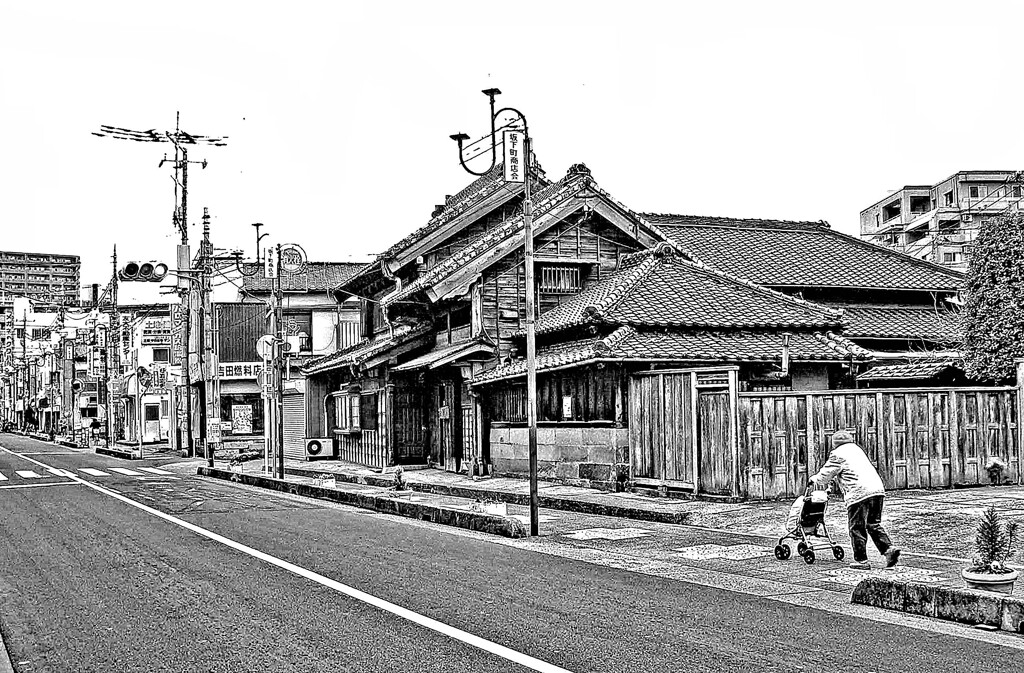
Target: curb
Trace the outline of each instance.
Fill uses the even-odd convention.
[[[198,475],[227,480],[301,496],[328,500],[381,513],[397,515],[511,538],[522,538],[528,536],[525,525],[513,518],[455,509],[424,503],[416,503],[383,495],[365,494],[319,487],[311,484],[299,484],[263,476],[200,466],[196,469]]]
[[[623,518],[661,523],[689,525],[692,520],[692,514],[686,511],[676,512],[652,511],[636,508],[583,501],[562,497],[539,495],[539,505],[544,508],[579,513]],[[410,481],[407,485],[414,491],[439,495],[472,499],[488,498],[511,504],[526,506],[531,505],[529,495],[465,486],[452,486]],[[321,471],[305,468],[286,468],[286,474],[314,478],[326,474],[333,474],[338,481],[369,486],[388,487],[393,484],[393,479],[385,476],[365,476]]]
[[[115,449],[98,447],[94,449],[95,453],[128,460],[139,460],[142,458],[133,452],[122,451]]]
[[[983,625],[1017,633],[1024,633],[1024,598],[993,592],[932,585],[918,582],[902,581],[873,577],[862,580],[855,588],[851,599],[852,603],[930,617],[972,625]]]

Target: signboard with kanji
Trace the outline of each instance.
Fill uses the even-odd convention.
[[[172,325],[170,318],[149,318],[143,323],[141,341],[141,345],[146,346],[170,346],[172,341],[171,337]]]
[[[514,130],[505,130],[503,134],[503,159],[504,181],[514,183],[525,183],[525,152],[524,143],[525,135],[522,131]]]
[[[231,421],[233,434],[251,434],[252,430],[253,410],[252,405],[231,405],[231,411],[232,417]]]
[[[218,366],[218,376],[222,379],[256,379],[263,370],[263,362],[247,362],[225,363],[221,362]]]

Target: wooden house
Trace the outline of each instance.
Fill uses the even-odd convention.
[[[479,469],[487,439],[481,403],[468,384],[474,375],[511,356],[525,319],[525,286],[523,256],[522,186],[503,184],[500,166],[439,206],[430,221],[380,256],[341,287],[338,294],[362,298],[363,340],[355,346],[306,363],[308,415],[319,419],[322,430],[336,438],[339,457],[370,465],[433,464],[450,470]],[[622,256],[655,245],[665,236],[598,187],[586,166],[574,165],[563,179],[551,182],[540,170],[532,176],[538,310],[551,310],[614,272]]]

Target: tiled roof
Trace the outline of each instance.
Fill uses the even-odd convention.
[[[781,362],[783,335],[777,332],[731,331],[641,331],[629,326],[621,327],[604,339],[571,341],[542,348],[537,353],[537,371],[543,371],[603,360],[619,360],[649,362]],[[794,361],[833,361],[854,358],[860,360],[870,359],[870,353],[832,332],[790,333],[789,346],[790,358]],[[526,374],[526,361],[519,359],[480,374],[472,380],[475,384],[522,376]]]
[[[494,346],[479,338],[472,338],[453,344],[436,347],[432,350],[409,361],[392,368],[392,371],[412,371],[418,369],[433,369],[469,356],[484,354],[489,358],[494,356]]]
[[[373,356],[428,332],[430,328],[429,324],[402,325],[389,332],[376,335],[372,338],[365,339],[337,352],[309,361],[302,367],[302,371],[308,375],[327,371],[348,365],[357,365]]]
[[[590,288],[540,316],[537,327],[538,333],[552,332],[576,325],[597,322],[652,326],[723,328],[799,328],[839,326],[842,312],[795,298],[686,260],[670,243],[662,243],[654,248],[624,257],[619,270]]]
[[[957,367],[957,361],[945,359],[943,360],[927,360],[917,361],[901,364],[877,366],[859,375],[857,380],[889,380],[912,379],[929,379],[952,367]]]
[[[358,263],[320,262],[307,262],[304,272],[297,274],[281,274],[282,289],[287,292],[304,291],[329,291],[336,288],[366,265]],[[275,288],[275,280],[265,277],[263,266],[259,264],[244,264],[243,268],[245,273],[257,273],[252,276],[242,275],[242,287],[245,292],[272,292]]]
[[[658,214],[644,214],[646,218],[660,227],[670,238],[694,253],[698,259],[712,266],[765,285],[780,286],[853,287],[866,288],[956,291],[963,282],[963,274],[835,231],[823,222],[797,222]]]
[[[520,191],[524,188],[520,185],[506,185],[503,179],[503,166],[500,162],[489,172],[470,183],[467,187],[448,199],[443,210],[437,215],[433,217],[425,224],[386,250],[380,257],[385,258],[393,257],[439,228],[458,217],[476,202],[486,198],[506,187],[511,192]]]
[[[961,333],[958,327],[958,314],[953,311],[923,306],[864,306],[850,305],[845,307],[843,335],[849,337],[902,338],[922,339],[932,341],[953,343],[961,340]]]
[[[430,287],[464,267],[467,263],[478,258],[481,254],[523,230],[523,222],[522,215],[517,215],[478,236],[465,247],[451,255],[425,273],[399,292],[384,298],[383,303],[390,303],[409,296],[419,290]],[[549,211],[577,193],[586,186],[585,176],[581,174],[569,174],[561,180],[549,185],[533,196],[533,214],[535,218]]]

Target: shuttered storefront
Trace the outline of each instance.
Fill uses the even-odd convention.
[[[305,430],[305,395],[300,393],[285,391],[283,398],[283,417],[284,451],[286,458],[305,460],[304,448]]]

